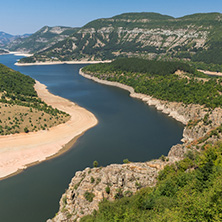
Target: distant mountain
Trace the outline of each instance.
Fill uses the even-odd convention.
[[[58,42],[63,40],[69,36],[70,35],[74,33],[78,30],[78,28],[74,28],[58,26],[54,27],[44,26],[43,28],[31,35],[27,38],[18,38],[8,44],[6,48],[10,50],[11,51],[20,51],[24,52],[33,53],[39,52],[47,49]]]
[[[12,35],[1,31],[0,34],[0,47],[4,48],[9,44],[11,43],[9,42],[16,41],[18,39],[23,39],[28,37],[29,35],[30,37],[30,34],[18,35]]]
[[[179,18],[163,15],[156,13],[125,13],[111,18],[94,20],[83,27],[67,38],[31,57],[22,59],[22,62],[49,61],[56,60],[62,61],[87,59],[90,60],[98,60],[113,59],[120,56],[125,57],[135,56],[152,59],[169,58],[178,58],[196,61],[203,61],[207,63],[213,63],[222,64],[222,14],[218,13],[203,13],[190,15]]]
[[[11,35],[7,33],[1,31],[0,34],[0,46],[2,47],[9,42],[12,37],[13,39],[13,35]]]

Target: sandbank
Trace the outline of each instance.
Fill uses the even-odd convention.
[[[17,56],[23,56],[28,57],[34,55],[29,53],[23,52],[11,52],[10,50],[9,54],[13,54]]]
[[[0,179],[2,179],[21,171],[31,164],[35,164],[55,156],[59,152],[71,141],[81,135],[87,130],[96,125],[98,122],[96,118],[92,113],[68,100],[58,96],[52,94],[47,90],[46,86],[37,81],[36,80],[35,88],[37,92],[39,97],[49,105],[70,114],[71,118],[66,123],[58,125],[47,130],[35,132],[15,134],[3,136],[0,136]]]
[[[92,64],[103,63],[107,63],[111,62],[111,60],[97,61],[92,61],[82,60],[80,61],[60,61],[44,62],[28,63],[20,63],[16,62],[15,65],[20,66],[26,66],[41,65],[50,65],[65,64]]]
[[[215,72],[211,71],[201,70],[198,69],[198,71],[208,75],[218,76],[222,76],[222,73],[220,72]]]

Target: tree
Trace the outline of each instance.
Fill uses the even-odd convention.
[[[93,163],[93,167],[96,167],[94,168],[98,167],[98,161],[95,160]]]
[[[29,131],[27,127],[25,127],[24,130],[25,133],[28,133]]]

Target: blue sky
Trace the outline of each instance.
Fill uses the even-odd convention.
[[[17,34],[32,33],[38,30],[45,25],[54,26],[59,25],[75,27],[80,27],[92,20],[99,18],[107,18],[119,14],[127,12],[156,12],[169,15],[176,17],[180,17],[185,15],[202,12],[218,12],[222,13],[222,0],[108,0],[110,1],[102,0],[78,0],[80,1],[72,0],[2,0],[0,10],[0,30],[12,34]]]

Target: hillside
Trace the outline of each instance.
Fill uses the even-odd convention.
[[[32,53],[38,52],[46,49],[60,41],[64,40],[66,38],[78,30],[78,28],[65,27],[59,26],[52,27],[46,26],[45,26],[27,38],[18,38],[8,44],[7,44],[6,48],[10,50],[11,51],[18,51]]]
[[[137,93],[142,93],[153,97],[159,99],[174,102],[182,102],[185,104],[197,104],[204,105],[211,108],[222,107],[222,95],[221,79],[209,78],[198,72],[190,66],[188,64],[177,62],[150,61],[137,58],[126,58],[122,59],[117,59],[111,63],[103,64],[95,64],[84,67],[82,71],[100,79],[123,83],[124,84],[133,87]]]
[[[62,41],[28,59],[22,59],[22,62],[49,61],[82,60],[80,59],[99,60],[113,59],[119,56],[126,57],[137,56],[152,59],[164,59],[175,58],[186,59],[194,61],[202,61],[206,63],[215,63],[222,64],[222,38],[221,36],[222,28],[221,24],[222,14],[218,13],[195,14],[186,16],[179,18],[173,18],[173,17],[156,13],[127,13],[105,19],[98,19],[87,24],[75,33]]]
[[[35,131],[40,130],[44,130],[64,122],[70,118],[68,114],[53,108],[45,103],[38,97],[36,92],[34,88],[35,80],[28,76],[24,75],[9,68],[1,64],[0,65],[0,135],[5,135],[23,132]]]
[[[183,135],[183,143],[172,146],[167,156],[162,156],[158,159],[142,163],[130,163],[127,159],[122,162],[126,164],[113,164],[109,166],[78,171],[72,179],[68,188],[60,199],[60,208],[53,219],[50,219],[46,222],[95,221],[198,221],[221,221],[221,169],[222,147],[221,143],[222,133],[222,115],[221,78],[211,78],[198,72],[187,64],[177,62],[149,61],[137,58],[122,58],[106,64],[95,64],[84,67],[80,72],[82,76],[103,84],[119,87],[129,91],[131,97],[140,99],[147,104],[185,124]]]
[[[5,45],[11,44],[9,43],[13,41],[17,42],[16,41],[18,42],[19,40],[20,38],[20,40],[28,37],[29,35],[30,34],[18,35],[12,35],[4,32],[0,32],[0,47],[4,48],[7,46]]]

